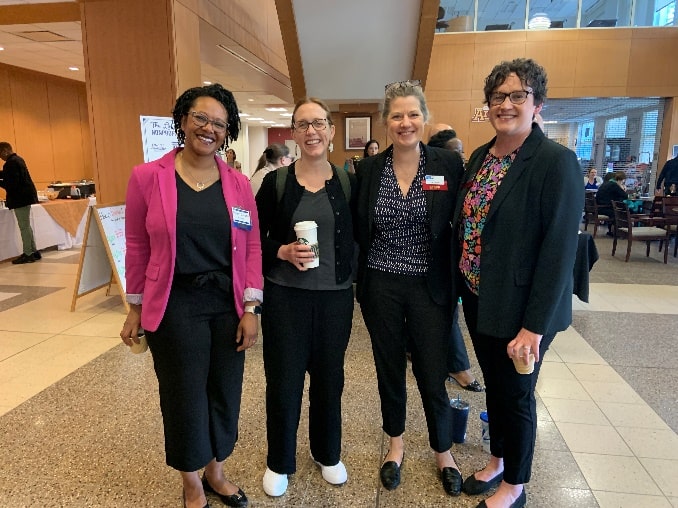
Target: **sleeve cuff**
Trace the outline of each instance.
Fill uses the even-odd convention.
[[[259,289],[251,288],[246,288],[244,292],[243,298],[243,302],[252,301],[258,301],[263,304],[263,291]]]
[[[137,305],[141,305],[143,300],[143,294],[126,294],[126,302],[130,304]]]

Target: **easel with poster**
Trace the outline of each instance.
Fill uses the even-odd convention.
[[[125,297],[125,254],[126,250],[125,229],[125,203],[117,203],[112,205],[90,207],[75,285],[71,308],[73,312],[78,298],[106,286],[108,295],[113,283],[117,283],[125,308],[129,310]]]

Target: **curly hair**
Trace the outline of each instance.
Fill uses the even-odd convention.
[[[224,142],[218,150],[222,150],[229,145],[229,141],[233,141],[237,140],[241,127],[238,108],[234,96],[230,91],[225,89],[222,85],[215,83],[215,84],[199,87],[190,88],[181,94],[176,101],[172,114],[175,131],[180,145],[184,144],[186,136],[181,126],[183,118],[186,117],[197,99],[201,97],[210,97],[222,104],[226,111],[227,115],[227,132]]]
[[[486,78],[484,88],[485,103],[489,103],[489,97],[496,89],[503,84],[511,73],[515,73],[522,83],[532,89],[532,93],[534,100],[534,104],[537,106],[543,103],[546,98],[547,88],[547,77],[544,68],[531,59],[518,58],[511,61],[504,61],[494,67],[491,72]]]

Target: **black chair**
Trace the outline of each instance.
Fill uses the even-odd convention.
[[[596,196],[595,192],[586,192],[585,195],[584,222],[584,230],[587,231],[588,225],[593,223],[593,238],[596,238],[598,227],[601,224],[613,223],[613,218],[603,214],[598,214],[598,206],[595,197]]]
[[[646,244],[646,257],[649,257],[650,249],[650,242],[655,241],[660,241],[659,248],[661,250],[664,241],[667,241],[667,247],[664,251],[664,263],[667,264],[668,260],[668,243],[670,239],[671,232],[667,230],[654,226],[635,226],[634,223],[638,220],[631,215],[628,207],[624,202],[616,201],[612,201],[615,222],[612,252],[612,256],[615,256],[618,238],[627,239],[627,249],[625,261],[627,263],[630,257],[633,240],[644,241]]]
[[[554,28],[563,28],[564,26],[564,21],[562,20],[556,20],[558,21],[552,20],[549,28],[553,29]]]
[[[438,6],[438,14],[436,24],[436,30],[445,30],[449,27],[449,23],[448,21],[443,19],[445,16],[445,10],[442,6]]]
[[[509,24],[490,24],[485,26],[485,31],[506,30],[511,30],[511,25]]]
[[[597,19],[590,21],[587,27],[615,27],[617,22],[617,19]]]
[[[674,196],[668,196],[662,198],[662,216],[665,220],[665,224],[664,226],[668,233],[669,237],[674,236],[674,252],[673,256],[677,258],[678,250],[678,197]],[[668,243],[665,251],[669,250]]]

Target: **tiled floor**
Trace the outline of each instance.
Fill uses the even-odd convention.
[[[0,462],[0,507],[165,507],[181,505],[179,476],[164,465],[162,427],[150,354],[132,355],[117,338],[125,314],[119,296],[98,291],[78,299],[75,312],[69,312],[78,260],[76,251],[49,251],[41,262],[19,266],[0,263],[0,427],[2,458]],[[678,309],[678,259],[664,266],[655,246],[649,260],[642,245],[635,247],[630,263],[610,256],[611,242],[605,237],[596,240],[602,258],[592,271],[591,304],[576,302],[573,326],[558,336],[545,358],[538,387],[539,427],[532,482],[527,487],[529,507],[678,507],[678,346],[675,340]],[[305,407],[299,431],[298,469],[285,496],[273,500],[264,494],[260,483],[265,465],[265,417],[262,354],[260,344],[248,353],[238,446],[226,463],[226,473],[246,491],[252,506],[357,507],[447,506],[474,507],[482,497],[449,498],[442,492],[428,445],[422,408],[411,374],[403,484],[393,493],[379,488],[378,469],[385,452],[369,338],[357,307],[346,363],[343,457],[349,473],[349,483],[339,488],[326,485],[309,456]],[[485,408],[482,394],[462,394],[472,406],[467,443],[452,448],[465,476],[482,466],[487,458],[480,446],[479,412]],[[210,498],[211,506],[220,506],[218,499]],[[459,392],[450,384],[451,397]]]

